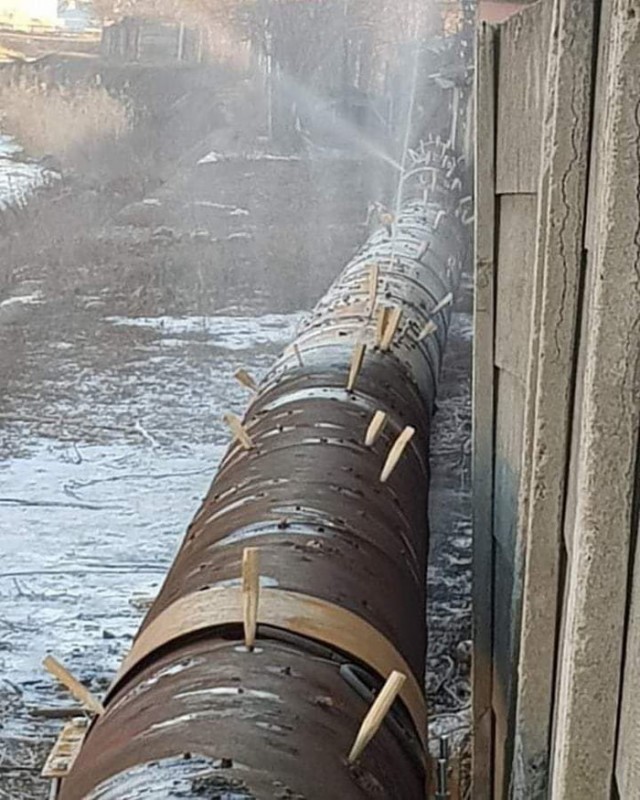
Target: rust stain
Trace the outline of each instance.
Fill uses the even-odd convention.
[[[383,228],[374,233],[314,309],[297,338],[260,383],[240,424],[250,433],[251,448],[231,444],[158,595],[145,618],[129,656],[104,702],[106,711],[92,723],[71,772],[63,781],[59,800],[132,798],[147,774],[154,782],[183,780],[185,756],[211,759],[218,784],[231,791],[241,777],[244,796],[361,799],[379,796],[416,800],[424,798],[426,717],[422,692],[426,646],[424,619],[427,556],[428,448],[431,418],[451,306],[441,309],[436,330],[421,342],[417,340],[439,300],[455,290],[464,241],[457,176],[442,165],[450,155],[436,145],[405,181],[406,195],[422,198],[404,206],[389,231]],[[387,351],[370,346],[350,392],[346,389],[355,344],[365,323],[372,340],[377,319],[370,319],[372,262],[376,265],[376,304],[402,309],[402,334],[390,338]],[[408,678],[376,734],[355,765],[346,760],[361,723],[391,671],[398,668]],[[254,649],[249,653],[244,642],[241,580],[243,551],[260,549],[260,593]],[[393,444],[408,426],[416,431],[385,483],[378,480]],[[374,445],[365,447],[366,432],[376,411],[387,415]],[[224,595],[232,611],[224,617],[218,604]],[[284,601],[297,603],[298,610],[282,611]]]

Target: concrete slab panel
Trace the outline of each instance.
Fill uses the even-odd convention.
[[[542,124],[543,96],[546,73],[546,56],[549,46],[550,14],[550,3],[544,1],[535,4],[514,15],[500,26],[500,64],[498,80],[497,175],[497,190],[498,194],[523,193],[536,193],[538,184]]]
[[[565,638],[559,669],[559,681],[550,796],[559,800],[611,796],[627,596],[628,563],[635,488],[638,432],[640,425],[640,278],[638,243],[640,227],[639,180],[640,156],[637,102],[631,102],[640,83],[640,0],[615,0],[611,5],[611,46],[606,64],[602,64],[608,100],[599,168],[599,179],[588,203],[596,203],[588,268],[593,274],[589,329],[581,347],[585,349],[582,413],[576,483],[576,503],[571,566],[567,580]]]
[[[524,386],[527,374],[533,295],[533,278],[535,269],[537,202],[537,195],[504,195],[499,198],[499,232],[496,307],[495,365],[521,379]]]
[[[557,601],[560,576],[561,546],[570,432],[570,416],[575,375],[574,363],[585,224],[585,203],[590,137],[594,3],[583,0],[555,0],[553,7],[553,49],[549,59],[544,137],[538,231],[540,235],[536,266],[539,311],[531,344],[526,416],[531,439],[530,464],[523,467],[526,501],[521,498],[521,536],[526,545],[524,587],[522,604],[517,707],[515,731],[515,755],[512,786],[516,796],[530,800],[544,800],[547,796],[550,727],[556,642]]]

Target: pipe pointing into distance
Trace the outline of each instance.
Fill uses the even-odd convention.
[[[377,229],[322,298],[296,338],[260,382],[240,425],[252,447],[236,438],[228,450],[172,566],[105,700],[105,712],[94,720],[72,769],[61,785],[60,800],[108,800],[217,797],[363,800],[371,797],[424,798],[427,767],[427,717],[423,693],[426,647],[425,615],[428,538],[429,435],[451,306],[442,300],[455,290],[465,253],[459,194],[450,187],[456,176],[441,167],[446,148],[430,144],[413,157],[430,165],[404,182],[405,201],[391,231]],[[395,324],[386,350],[376,344],[379,310],[387,307],[386,324]],[[258,578],[243,581],[243,556],[246,548],[257,548]],[[384,700],[367,716],[384,683],[394,675]],[[366,445],[367,432],[376,414],[385,422]],[[374,730],[361,731],[363,720],[377,716]],[[394,461],[384,483],[379,478],[392,453]],[[352,750],[358,734],[367,745]],[[353,371],[354,348],[362,358]]]

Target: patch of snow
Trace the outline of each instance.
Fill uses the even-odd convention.
[[[60,178],[59,174],[34,162],[19,160],[22,150],[12,137],[0,134],[0,211],[5,210],[10,207],[20,207],[24,206],[28,198],[36,189],[50,184]]]
[[[212,151],[197,162],[198,165],[211,163],[215,163],[221,160],[221,155],[214,151]]]
[[[247,209],[228,204],[205,200],[197,200],[192,204],[199,207],[213,208],[212,209],[229,211],[229,216],[246,216],[250,213]]]
[[[301,157],[296,155],[291,155],[277,154],[259,151],[251,153],[234,153],[222,154],[216,151],[212,151],[199,160],[196,164],[201,165],[229,161],[267,161],[290,162],[297,162],[301,161]]]
[[[161,342],[175,347],[179,342],[175,336],[205,335],[209,340],[208,344],[231,350],[249,350],[266,345],[282,345],[287,343],[294,337],[300,314],[268,314],[257,317],[227,316],[147,317],[110,317],[106,320],[113,325],[148,328],[169,336]]]
[[[8,298],[0,302],[0,309],[8,307],[17,304],[26,304],[39,305],[43,303],[42,292],[38,291],[29,295],[19,295]]]

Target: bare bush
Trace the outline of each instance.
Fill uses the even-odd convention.
[[[37,157],[54,156],[63,167],[78,168],[104,147],[117,142],[130,130],[132,114],[126,101],[111,95],[102,85],[82,85],[50,87],[41,84],[30,86],[7,86],[0,89],[1,122],[4,131],[16,137],[30,154]]]

